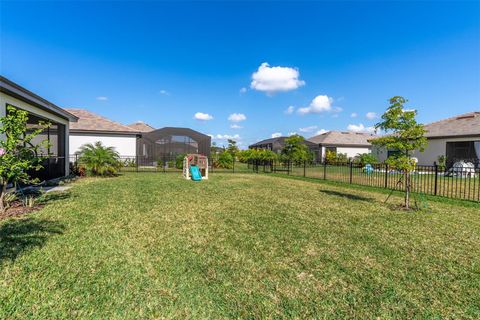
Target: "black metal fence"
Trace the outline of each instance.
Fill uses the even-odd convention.
[[[162,173],[182,173],[183,169],[183,158],[178,158],[174,156],[165,156],[155,160],[146,157],[138,156],[121,156],[120,161],[121,165],[119,169],[120,172],[139,172]],[[251,172],[250,165],[233,160],[230,165],[220,165],[217,158],[213,157],[210,157],[208,162],[209,166],[209,173],[232,173]],[[71,171],[75,172],[79,172],[80,168],[83,164],[77,155],[70,155],[70,161]]]
[[[405,190],[404,174],[384,163],[379,164],[367,165],[351,162],[328,163],[324,162],[285,162],[263,161],[250,161],[246,163],[234,161],[227,167],[219,165],[218,159],[211,157],[209,161],[209,173],[274,173],[325,180],[396,190]],[[411,176],[411,191],[418,193],[480,202],[480,169],[478,165],[471,168],[463,167],[459,168],[442,166],[435,164],[430,166],[424,165],[417,165]],[[155,161],[138,156],[136,157],[120,157],[121,165],[120,172],[182,173],[183,160],[175,157],[164,157]],[[81,165],[77,155],[71,155],[70,159],[71,169],[76,172]]]
[[[364,165],[352,162],[327,163],[323,162],[305,162],[301,163],[289,162],[253,161],[248,165],[254,173],[276,173],[325,180],[389,189],[405,191],[404,174],[390,167],[385,163],[370,165]],[[449,168],[435,164],[430,166],[420,165],[416,167],[410,178],[412,192],[418,193],[480,202],[480,170],[479,166],[469,167]]]

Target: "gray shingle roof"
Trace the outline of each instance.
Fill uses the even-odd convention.
[[[424,136],[431,138],[439,137],[462,136],[480,135],[480,111],[474,111],[434,122],[425,125],[425,129],[427,130],[427,134]]]
[[[100,132],[125,133],[132,134],[139,133],[139,131],[106,118],[84,109],[65,109],[69,112],[77,117],[79,121],[70,123],[70,131],[73,132],[77,131]]]
[[[362,133],[334,131],[331,131],[309,138],[308,141],[318,144],[326,145],[339,146],[363,146],[368,147],[372,144],[367,140],[372,139],[376,135],[366,133]]]

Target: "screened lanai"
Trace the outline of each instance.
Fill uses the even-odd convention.
[[[137,155],[142,162],[147,163],[173,159],[180,154],[194,153],[209,156],[210,152],[211,138],[209,136],[188,128],[167,127],[144,133],[143,133],[141,138],[137,140]]]

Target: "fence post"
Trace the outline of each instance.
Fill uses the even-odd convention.
[[[353,161],[350,160],[350,177],[349,181],[351,185],[352,184],[353,170]]]
[[[304,169],[303,176],[306,177],[306,165],[307,161],[305,159],[304,162]]]
[[[437,191],[438,175],[438,166],[436,162],[434,162],[435,177],[434,178],[434,195],[437,195]]]
[[[287,169],[287,175],[290,175],[290,164],[291,166],[290,160],[288,160],[287,165],[288,166]]]
[[[235,156],[233,159],[233,173],[235,173]]]
[[[79,154],[75,153],[75,161],[74,165],[75,167],[76,173],[79,173],[79,169],[80,167],[78,161],[78,155]]]
[[[387,190],[388,186],[388,164],[384,163],[385,167],[385,179],[384,186]]]
[[[135,158],[136,171],[138,174],[139,169],[138,162],[138,156],[137,154]]]
[[[323,170],[324,168],[323,172],[324,170],[323,174],[324,173],[323,177],[325,181],[326,179],[326,174],[327,162],[325,158],[324,163],[324,167]]]

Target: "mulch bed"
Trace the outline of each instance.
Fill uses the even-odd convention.
[[[0,220],[5,219],[11,217],[20,216],[39,210],[44,207],[42,206],[44,205],[36,205],[33,207],[27,207],[23,206],[21,202],[16,202],[11,204],[11,207],[8,208],[5,213],[0,213]]]

